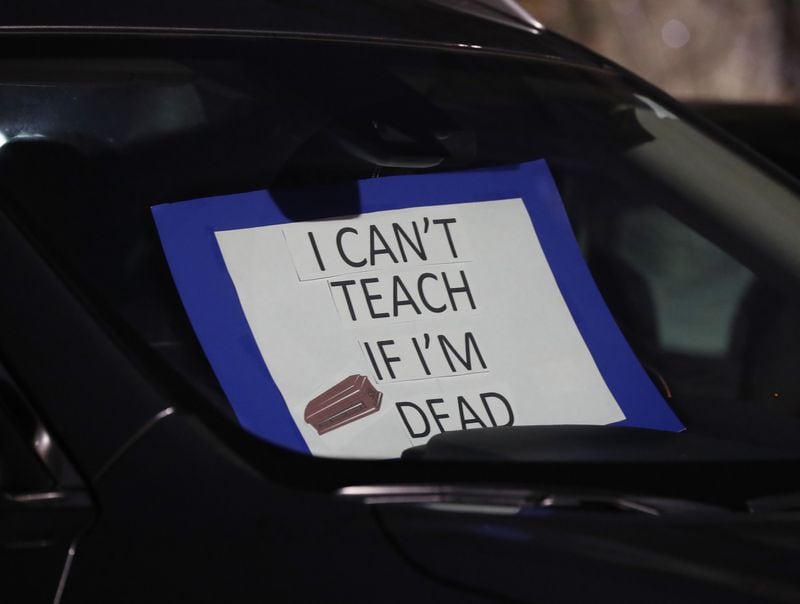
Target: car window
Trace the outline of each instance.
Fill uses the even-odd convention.
[[[201,399],[233,418],[232,409],[199,345],[175,287],[149,209],[160,203],[267,188],[285,191],[397,175],[457,171],[545,159],[553,175],[584,259],[615,321],[657,387],[676,409],[695,400],[713,400],[724,415],[726,401],[755,405],[757,410],[791,419],[800,415],[800,390],[792,378],[800,352],[796,298],[800,252],[793,236],[800,224],[800,200],[792,186],[714,139],[703,128],[661,106],[650,92],[615,71],[539,55],[526,58],[296,41],[206,41],[142,41],[139,46],[65,46],[62,56],[21,56],[0,62],[0,164],[3,168],[4,210],[35,238],[110,326],[136,341],[139,347],[196,389]],[[304,210],[289,203],[283,209],[289,218],[302,219]]]

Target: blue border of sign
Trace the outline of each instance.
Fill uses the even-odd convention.
[[[357,195],[361,213],[425,206],[515,198],[522,197],[559,288],[603,378],[627,418],[616,425],[679,431],[684,428],[652,383],[614,321],[584,262],[559,194],[544,159],[516,165],[469,171],[378,178],[360,181],[349,187],[347,195]],[[309,450],[285,404],[264,405],[264,401],[284,401],[256,345],[214,235],[216,231],[290,223],[268,190],[156,205],[152,210],[171,273],[198,339],[242,426],[271,442],[301,452]],[[319,206],[319,201],[341,195],[341,188],[294,192],[290,195],[300,203]]]

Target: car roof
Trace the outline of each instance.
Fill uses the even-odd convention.
[[[406,42],[415,44],[440,45],[476,50],[487,48],[514,53],[560,56],[569,60],[597,64],[592,56],[545,33],[542,27],[511,0],[335,0],[227,0],[223,3],[188,0],[140,0],[136,2],[116,3],[105,0],[42,0],[35,3],[18,1],[4,8],[0,21],[0,36],[64,34],[126,34],[260,36],[295,37],[330,39],[359,39],[376,43]]]

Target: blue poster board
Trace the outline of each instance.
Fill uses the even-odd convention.
[[[304,453],[310,450],[293,419],[257,345],[215,236],[215,232],[289,223],[298,220],[330,218],[348,214],[503,199],[522,198],[562,297],[601,375],[626,418],[617,425],[679,431],[684,428],[650,380],[618,328],[592,278],[571,229],[564,206],[544,159],[523,164],[454,173],[441,173],[368,179],[340,187],[284,192],[258,191],[157,205],[152,210],[170,269],[194,330],[242,426],[273,443]]]

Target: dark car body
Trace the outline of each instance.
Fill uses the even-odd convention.
[[[451,453],[458,438],[393,461],[357,461],[308,457],[274,446],[239,428],[225,410],[206,403],[203,385],[186,380],[152,354],[131,331],[96,301],[88,284],[36,235],[36,226],[5,202],[0,213],[0,405],[2,501],[0,505],[0,597],[5,602],[248,601],[309,602],[580,602],[590,599],[621,602],[796,601],[800,598],[800,519],[796,500],[784,495],[796,488],[798,464],[794,456],[760,458],[743,448],[738,459],[704,455],[704,443],[665,438],[654,443],[669,454],[634,463],[621,451],[643,437],[635,431],[585,435],[557,428],[536,433],[542,450],[515,457],[512,439],[467,445],[466,449],[495,452],[501,463]],[[61,56],[76,61],[110,51],[124,57],[195,45],[197,55],[242,52],[267,40],[353,46],[366,55],[379,49],[434,50],[499,60],[532,56],[555,69],[571,64],[618,73],[616,67],[526,21],[480,2],[464,2],[482,16],[427,2],[236,2],[224,5],[156,2],[17,5],[2,16],[0,47],[11,74],[17,61],[20,81],[30,83],[29,59]],[[48,197],[90,177],[57,146],[41,156],[36,148],[22,146],[1,165],[0,179]],[[232,183],[212,177],[194,192],[179,189],[189,170],[176,160],[159,185],[162,200],[228,190]],[[765,440],[791,443],[796,434],[788,422],[758,423]],[[548,438],[577,440],[573,459],[548,459]],[[677,104],[632,76],[623,75],[672,110],[682,111]],[[693,406],[678,413],[699,423],[714,408]],[[207,164],[238,161],[235,152],[223,150]],[[750,158],[767,172],[777,172],[758,157]],[[96,77],[71,67],[75,79]],[[739,419],[721,432],[742,431]],[[99,77],[125,78],[112,69]],[[258,186],[259,182],[237,182],[236,187]]]

